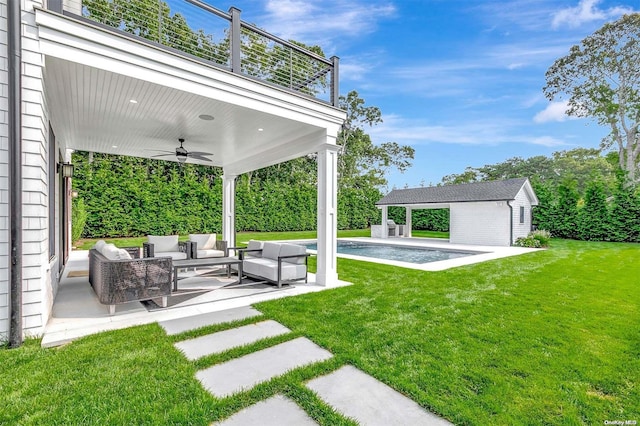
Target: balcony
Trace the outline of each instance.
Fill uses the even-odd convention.
[[[325,58],[292,42],[283,40],[241,20],[239,10],[233,7],[227,13],[197,0],[176,0],[169,3],[160,0],[59,0],[49,0],[49,9],[89,24],[114,30],[123,35],[182,56],[287,90],[299,95],[322,101],[336,107],[338,100],[338,57]]]

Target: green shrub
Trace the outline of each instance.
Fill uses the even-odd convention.
[[[80,239],[84,230],[88,215],[83,199],[79,198],[73,198],[72,201],[72,227],[71,231],[72,235],[72,243],[74,243]]]
[[[540,242],[540,247],[548,247],[550,243],[551,239],[551,234],[549,231],[545,230],[536,230],[531,232],[528,236]]]
[[[537,230],[531,232],[525,237],[521,237],[516,240],[514,244],[515,246],[522,247],[537,248],[548,247],[551,239],[551,235],[549,231],[545,230]]]
[[[538,248],[542,248],[541,244],[539,240],[531,236],[526,236],[528,237],[521,237],[517,239],[516,240],[514,244],[516,246],[521,247]]]

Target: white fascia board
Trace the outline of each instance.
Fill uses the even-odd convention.
[[[532,206],[536,206],[539,205],[539,201],[528,179],[527,179],[522,187],[519,192],[524,190],[525,191],[527,196],[530,201]]]
[[[275,148],[273,146],[268,150],[255,152],[250,156],[244,158],[240,161],[223,165],[224,172],[234,175],[238,175],[255,170],[297,158],[301,156],[317,152],[327,143],[327,136],[324,128],[312,133]],[[291,146],[296,146],[295,151],[292,151]]]
[[[252,79],[213,66],[209,66],[199,62],[100,28],[41,9],[36,9],[36,22],[39,27],[41,53],[47,55],[143,80],[270,114],[287,118],[321,128],[341,126],[346,116],[345,112],[326,104],[298,96]]]

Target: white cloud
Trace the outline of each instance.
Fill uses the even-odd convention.
[[[601,0],[580,0],[577,6],[563,9],[553,14],[552,27],[557,28],[565,24],[571,28],[577,28],[583,24],[595,21],[603,21],[609,19],[614,19],[626,13],[632,13],[633,9],[623,6],[618,6],[605,9],[597,8]]]
[[[565,121],[571,118],[566,113],[568,106],[568,101],[562,101],[560,102],[553,102],[549,103],[545,109],[539,112],[534,116],[533,120],[537,123],[556,122],[560,122]]]
[[[551,136],[539,136],[522,134],[521,126],[523,123],[517,120],[502,119],[475,121],[469,121],[451,124],[437,125],[429,125],[420,120],[408,120],[396,115],[384,115],[382,124],[367,130],[375,143],[393,141],[407,145],[422,145],[430,143],[439,143],[465,145],[475,145],[494,146],[504,144],[529,144],[550,147],[570,145],[569,143]]]
[[[268,0],[265,6],[267,19],[261,20],[264,27],[269,28],[283,38],[298,40],[307,43],[317,43],[325,46],[332,40],[336,40],[346,35],[351,36],[362,36],[375,30],[379,21],[385,18],[393,17],[397,10],[392,4],[372,5],[360,0],[354,0],[340,1],[334,0],[316,3],[303,0]]]

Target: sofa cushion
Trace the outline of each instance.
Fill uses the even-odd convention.
[[[179,251],[174,251],[160,252],[160,253],[156,251],[154,254],[155,257],[170,257],[174,260],[183,260],[187,259],[187,253]]]
[[[301,255],[306,253],[306,248],[303,246],[292,244],[282,243],[279,256]],[[294,258],[283,259],[283,262],[286,262],[296,264],[305,264],[305,257],[298,257]]]
[[[274,260],[277,260],[278,257],[280,252],[281,245],[280,243],[268,242],[264,242],[262,254],[262,257]]]
[[[148,235],[148,243],[154,244],[154,252],[157,257],[157,252],[179,252],[178,235],[166,236],[158,236]]]
[[[225,253],[221,250],[210,249],[204,250],[197,249],[197,257],[198,259],[203,258],[224,257]]]
[[[255,240],[251,240],[248,242],[247,249],[250,250],[262,250],[264,242],[262,241]],[[258,257],[262,257],[262,253],[260,252],[251,252],[246,254],[249,256]]]
[[[126,250],[122,249],[118,249],[115,245],[111,244],[105,244],[102,254],[109,260],[118,260],[131,259],[130,254]]]
[[[212,234],[189,234],[189,241],[197,243],[197,249],[208,250],[215,248],[216,240],[216,234],[214,233]]]

